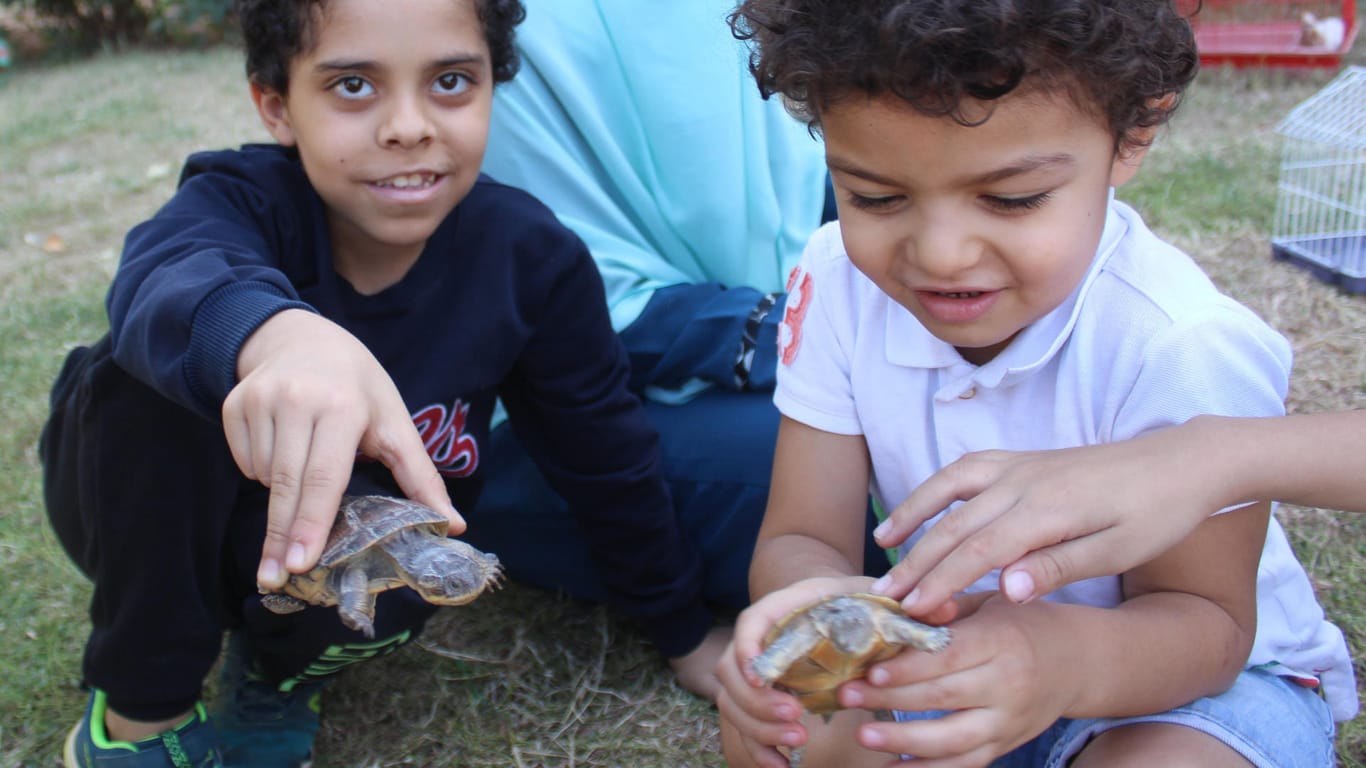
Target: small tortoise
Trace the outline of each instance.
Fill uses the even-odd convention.
[[[835,692],[842,683],[863,677],[872,665],[893,656],[906,647],[933,652],[941,651],[950,641],[950,631],[945,628],[925,625],[905,617],[898,602],[888,597],[865,593],[852,593],[822,599],[790,613],[771,629],[765,639],[765,650],[752,661],[752,669],[766,685],[774,685],[795,695],[809,712],[828,716],[840,708]]]
[[[263,591],[262,604],[276,614],[302,610],[306,603],[323,606],[336,605],[343,624],[372,638],[376,593],[408,585],[429,603],[446,606],[461,605],[476,599],[487,587],[497,586],[501,572],[498,558],[456,539],[447,538],[448,518],[418,503],[404,499],[380,496],[345,496],[318,564],[307,573],[291,575],[279,592]]]

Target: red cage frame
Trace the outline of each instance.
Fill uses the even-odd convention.
[[[1235,67],[1290,67],[1335,68],[1340,66],[1343,56],[1351,47],[1359,31],[1356,0],[1342,0],[1338,2],[1306,2],[1302,0],[1203,0],[1201,9],[1190,17],[1203,65],[1231,65]],[[1335,16],[1343,20],[1344,36],[1336,48],[1318,49],[1301,45],[1303,26],[1301,15],[1307,10],[1322,18]],[[1196,0],[1179,0],[1178,5],[1187,15],[1195,11]]]

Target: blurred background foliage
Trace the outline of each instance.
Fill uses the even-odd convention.
[[[68,60],[99,52],[140,47],[186,48],[218,43],[232,38],[236,31],[232,11],[232,0],[0,0],[0,38],[8,40],[12,66]]]

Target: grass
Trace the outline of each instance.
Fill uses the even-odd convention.
[[[0,84],[0,336],[0,564],[11,583],[0,605],[0,766],[54,766],[62,737],[84,705],[77,678],[90,588],[56,543],[45,521],[35,444],[46,412],[46,393],[67,347],[96,337],[106,326],[101,302],[126,228],[152,213],[174,188],[175,170],[190,151],[265,139],[245,94],[238,51],[213,49],[177,54],[131,54],[9,74]],[[443,611],[416,645],[342,674],[328,693],[317,761],[318,766],[719,765],[714,710],[675,687],[665,665],[632,626],[602,609],[514,585],[468,607]],[[1138,180],[1122,192],[1159,231],[1195,255],[1225,290],[1254,308],[1295,343],[1296,365],[1288,406],[1297,412],[1366,407],[1366,297],[1346,295],[1267,255],[1278,160],[1275,122],[1327,77],[1204,72],[1178,120],[1159,140]],[[1366,682],[1366,536],[1366,517],[1287,506],[1280,513],[1332,619],[1347,633]],[[1342,727],[1340,766],[1366,766],[1366,726],[1353,722]],[[53,253],[37,247],[55,236]]]

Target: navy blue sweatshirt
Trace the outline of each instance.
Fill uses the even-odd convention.
[[[187,161],[177,193],[154,217],[131,230],[107,301],[116,362],[164,395],[211,420],[219,420],[222,401],[235,384],[236,357],[245,339],[271,315],[288,308],[310,309],[336,322],[363,342],[393,379],[443,476],[456,509],[472,509],[483,483],[478,451],[486,445],[496,398],[502,398],[513,430],[581,523],[617,608],[638,620],[666,656],[678,656],[695,648],[710,627],[710,615],[701,600],[701,559],[677,524],[659,468],[657,439],[637,398],[628,392],[628,358],[610,324],[600,277],[584,245],[548,209],[526,193],[483,177],[431,236],[417,262],[400,282],[374,295],[360,295],[333,270],[325,209],[292,150],[272,145],[247,145],[240,150],[198,153]],[[384,474],[380,485],[394,487],[380,464],[360,461],[357,475]]]

